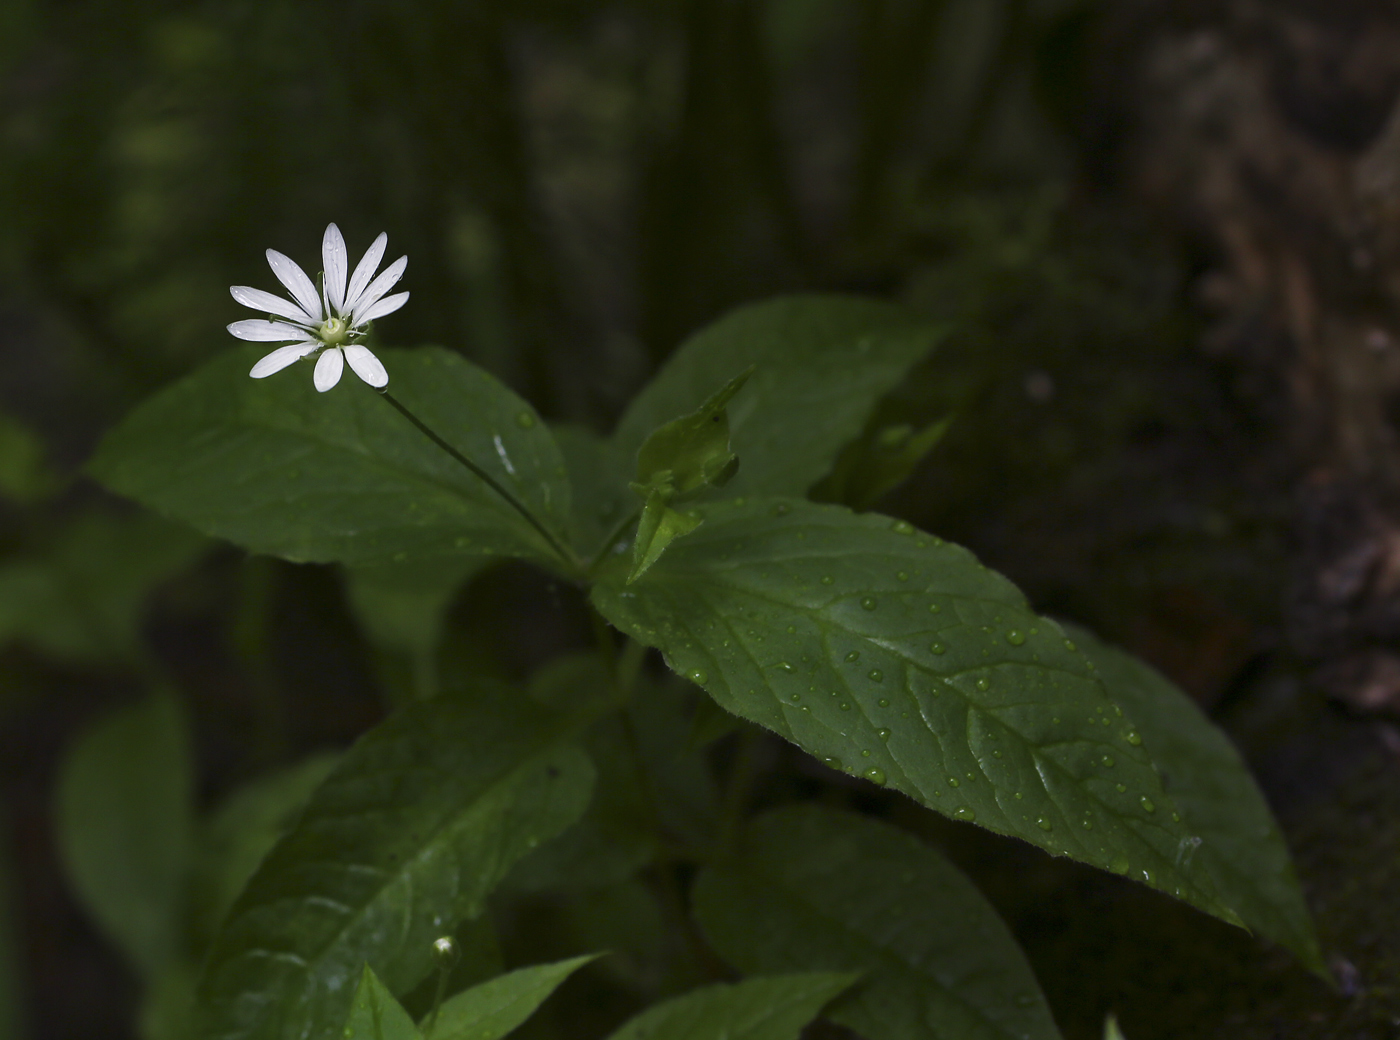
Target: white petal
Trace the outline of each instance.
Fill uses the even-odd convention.
[[[332,307],[338,314],[342,311],[345,295],[346,278],[348,267],[348,256],[343,236],[335,223],[329,223],[324,234],[322,249],[326,292]]]
[[[387,234],[381,233],[368,249],[354,271],[346,294],[343,315],[352,312],[359,301],[358,299],[370,281],[381,260],[387,244]]]
[[[360,323],[366,323],[391,313],[402,307],[408,300],[410,293],[405,292],[386,297],[373,305],[361,316],[356,320]]]
[[[260,312],[276,314],[297,322],[309,325],[315,324],[317,320],[294,303],[259,289],[245,286],[232,286],[229,291],[236,301],[245,306]]]
[[[368,348],[357,344],[351,344],[343,348],[346,359],[354,372],[366,383],[377,388],[387,385],[388,375],[383,365]]]
[[[344,365],[344,358],[340,347],[330,347],[323,352],[317,362],[313,376],[313,381],[316,389],[321,392],[327,391],[336,385],[341,377]]]
[[[283,254],[269,248],[266,253],[269,264],[274,273],[312,319],[313,323],[321,320],[323,316],[320,298],[314,285],[299,265]]]
[[[227,328],[232,335],[243,340],[259,342],[283,342],[292,341],[311,342],[315,338],[299,327],[280,321],[271,321],[264,319],[248,319],[229,324]]]
[[[314,345],[302,344],[293,344],[280,347],[258,361],[249,373],[252,378],[264,378],[287,367],[315,349]]]
[[[403,255],[373,281],[356,301],[354,314],[351,320],[351,325],[359,325],[364,319],[360,316],[372,307],[403,275],[407,262],[407,257]]]

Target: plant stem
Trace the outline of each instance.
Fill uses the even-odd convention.
[[[591,574],[617,542],[625,530],[639,519],[642,511],[638,509],[627,516],[615,527],[589,564],[588,571]]]
[[[581,565],[576,556],[564,546],[526,506],[490,474],[451,445],[423,422],[402,403],[386,390],[380,389],[379,394],[438,447],[484,482],[513,508],[540,534],[555,553],[572,571],[577,572]]]

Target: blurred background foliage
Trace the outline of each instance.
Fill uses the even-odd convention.
[[[1075,617],[1149,655],[1207,704],[1226,695],[1278,625],[1281,484],[1267,399],[1194,350],[1202,325],[1188,291],[1202,261],[1191,243],[1124,188],[1122,150],[1131,137],[1117,86],[1136,58],[1137,7],[1090,0],[568,0],[8,0],[0,6],[0,672],[0,757],[11,841],[1,841],[0,966],[0,1037],[131,1036],[135,989],[60,880],[50,803],[60,750],[117,704],[150,715],[178,688],[193,731],[190,801],[223,806],[177,840],[197,886],[238,886],[205,870],[228,819],[264,813],[266,834],[320,759],[263,797],[234,786],[315,751],[342,747],[438,667],[416,610],[436,616],[443,604],[406,603],[363,627],[334,570],[247,559],[104,498],[78,471],[100,432],[143,396],[231,345],[229,284],[270,285],[262,251],[270,245],[310,264],[327,221],[338,221],[355,253],[382,229],[408,258],[412,302],[380,331],[393,344],[439,343],[460,351],[524,393],[548,418],[604,427],[684,336],[736,304],[791,290],[857,291],[899,300],[953,325],[947,344],[894,396],[820,493],[860,498],[849,481],[940,421],[933,454],[882,507],[971,546],[1028,590],[1041,609]],[[588,639],[578,599],[514,564],[487,570],[446,608],[447,668],[516,680]],[[567,912],[640,942],[669,942],[636,891],[621,887]],[[143,1035],[176,1034],[148,1001]]]

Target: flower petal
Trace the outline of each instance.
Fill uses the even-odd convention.
[[[403,275],[407,262],[407,257],[403,256],[397,260],[371,283],[356,301],[354,314],[351,320],[352,326],[361,324],[364,320],[362,314],[369,310]]]
[[[324,234],[322,247],[325,278],[325,288],[331,306],[336,313],[342,313],[345,296],[346,278],[348,267],[348,256],[343,236],[335,223],[329,223]]]
[[[376,303],[356,320],[361,323],[368,322],[391,313],[402,307],[408,300],[410,293],[404,292],[386,297]]]
[[[345,298],[342,315],[352,312],[359,301],[359,297],[369,283],[383,256],[387,243],[387,235],[381,232],[366,252],[353,273]]]
[[[290,341],[313,342],[315,338],[301,328],[286,322],[263,319],[248,319],[228,324],[227,329],[232,335],[243,340],[259,342],[286,342]]]
[[[319,295],[314,285],[299,265],[283,254],[269,248],[266,253],[269,264],[274,273],[311,318],[313,323],[320,321],[324,317]]]
[[[326,392],[337,384],[341,377],[344,365],[344,358],[340,347],[332,347],[325,350],[318,359],[313,376],[313,381],[317,391]]]
[[[308,325],[314,324],[317,320],[294,303],[259,289],[245,286],[232,286],[229,291],[236,301],[245,306],[260,312],[276,314],[296,322]]]
[[[252,378],[264,378],[289,366],[315,349],[314,344],[304,344],[298,343],[280,347],[258,361],[249,373]]]
[[[371,351],[362,345],[352,344],[342,348],[347,361],[354,372],[366,383],[377,388],[387,385],[388,375],[383,365]]]

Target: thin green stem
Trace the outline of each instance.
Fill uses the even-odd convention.
[[[640,519],[642,510],[638,509],[625,517],[612,531],[589,563],[588,572],[591,575],[621,537],[625,530]]]
[[[573,553],[559,541],[551,531],[535,516],[533,512],[489,473],[456,449],[423,422],[402,403],[387,391],[380,389],[379,394],[438,447],[484,482],[513,508],[541,535],[552,549],[571,571],[578,572],[582,564]]]

